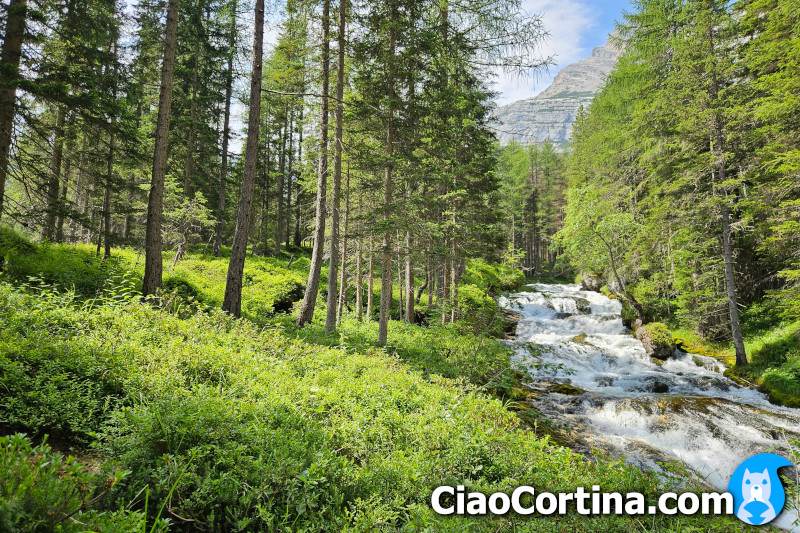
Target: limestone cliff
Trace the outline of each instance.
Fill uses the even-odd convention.
[[[566,145],[572,132],[572,125],[581,106],[588,107],[593,97],[602,87],[607,76],[615,65],[620,52],[613,44],[607,42],[604,46],[595,47],[590,57],[565,67],[556,76],[551,86],[537,96],[509,104],[498,108],[496,114],[499,123],[496,127],[498,137],[502,144],[506,144],[512,139],[524,144],[541,143],[548,140],[560,145]]]

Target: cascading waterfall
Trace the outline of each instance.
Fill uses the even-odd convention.
[[[588,450],[590,446],[623,455],[628,461],[646,469],[659,470],[659,461],[681,461],[702,476],[718,490],[725,491],[730,474],[746,457],[768,451],[779,453],[787,448],[787,440],[800,440],[800,410],[775,406],[759,391],[741,386],[723,376],[724,364],[712,358],[678,351],[666,362],[648,358],[643,346],[622,323],[620,302],[595,292],[581,290],[579,285],[534,284],[529,290],[501,298],[500,304],[521,314],[514,341],[510,341],[515,350],[514,364],[532,377],[531,388],[549,392],[533,400],[537,409],[554,423],[568,426]],[[562,382],[582,390],[571,394],[551,392],[552,386]],[[782,514],[774,524],[789,529],[796,516],[790,511]]]

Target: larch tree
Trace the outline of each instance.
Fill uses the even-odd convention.
[[[328,133],[330,58],[330,0],[323,0],[322,16],[321,69],[320,120],[320,134],[317,176],[317,188],[315,206],[315,220],[312,256],[308,279],[301,306],[296,323],[300,327],[312,321],[318,293],[325,243],[326,210],[328,171]]]
[[[155,295],[162,286],[163,260],[162,255],[163,240],[162,235],[162,222],[164,202],[164,185],[167,169],[168,143],[173,89],[172,84],[174,74],[176,49],[179,0],[169,0],[167,9],[166,32],[161,78],[157,125],[155,131],[155,146],[148,204],[145,247],[146,258],[142,292],[143,296]]]
[[[341,195],[344,113],[343,109],[345,73],[346,24],[348,0],[339,0],[338,26],[337,39],[338,46],[337,57],[337,79],[335,112],[334,157],[333,185],[331,200],[331,219],[330,252],[325,331],[330,333],[337,327],[337,310],[338,304],[337,281],[339,265],[340,215],[340,199]]]
[[[236,224],[227,277],[224,299],[222,309],[237,317],[241,316],[241,309],[243,274],[251,223],[252,207],[258,155],[259,132],[261,117],[261,96],[263,64],[264,0],[256,0],[250,91],[249,112],[244,169],[236,216]]]

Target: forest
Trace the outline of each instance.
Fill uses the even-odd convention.
[[[570,145],[498,143],[494,81],[499,73],[533,76],[557,64],[541,51],[550,31],[523,0],[2,0],[0,12],[0,531],[50,532],[283,531],[739,531],[747,527],[734,516],[672,515],[437,515],[429,504],[433,489],[447,484],[489,494],[528,485],[555,493],[596,485],[607,492],[642,492],[651,504],[666,491],[698,493],[720,483],[688,455],[718,441],[722,420],[742,420],[767,437],[724,444],[734,457],[775,449],[798,460],[800,454],[800,254],[800,2],[796,0],[633,0],[611,36],[624,52],[601,92],[578,115]],[[680,432],[710,434],[687,455],[652,446],[667,439],[658,423],[647,427],[648,461],[607,441],[590,406],[676,420]],[[785,479],[788,511],[800,515],[800,479]],[[638,366],[602,368],[633,353]],[[639,396],[615,389],[623,373]]]

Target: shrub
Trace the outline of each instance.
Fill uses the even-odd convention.
[[[127,475],[122,470],[116,470],[105,475],[72,457],[55,452],[45,442],[35,447],[25,435],[16,434],[0,438],[0,530],[21,532],[58,531],[62,533],[90,531],[98,531],[110,533],[139,533],[145,530],[144,513],[135,511],[102,512],[94,507]],[[166,522],[159,520],[153,527],[152,531],[166,531]]]
[[[505,291],[514,290],[524,283],[525,278],[524,274],[521,270],[502,263],[490,264],[482,259],[472,259],[467,262],[466,271],[461,279],[462,283],[474,285],[488,293],[494,293],[500,291]]]
[[[481,335],[501,336],[504,329],[505,319],[501,309],[495,300],[475,285],[466,284],[459,286],[459,311],[460,319],[464,324],[468,325],[474,334]]]
[[[67,339],[53,340],[49,332],[58,332],[63,335],[74,330],[70,322],[72,296],[45,292],[37,300],[25,299],[12,292],[0,292],[0,386],[3,390],[3,400],[0,404],[0,426],[10,430],[24,429],[37,435],[54,434],[75,444],[88,444],[92,439],[92,433],[99,428],[105,415],[120,398],[122,370],[113,348],[82,347]],[[11,311],[18,305],[25,305],[30,308],[23,321]]]

